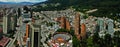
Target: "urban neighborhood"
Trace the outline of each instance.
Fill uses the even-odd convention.
[[[97,8],[97,7],[93,9],[83,9],[81,10],[82,7],[79,8],[79,6],[73,6],[75,5],[68,7],[70,8],[66,8],[69,6],[66,1],[68,1],[68,0],[65,1],[63,0],[61,2],[56,0],[55,1],[51,0],[44,1],[36,4],[34,3],[29,3],[25,2],[21,4],[19,3],[9,3],[12,5],[8,5],[7,2],[2,4],[1,5],[1,0],[0,1],[0,47],[120,47],[120,11],[116,11],[116,14],[113,10],[113,13],[109,13],[109,14],[107,13],[112,11],[107,11],[101,14],[97,13],[100,9],[102,9],[103,8]],[[71,0],[68,2],[72,3],[72,2],[74,0]],[[66,2],[66,7],[65,5],[64,1],[65,2]],[[73,2],[73,4],[75,3],[78,4],[75,2]],[[101,16],[101,15],[105,15],[106,16]],[[107,10],[106,8],[104,11]],[[94,14],[95,12],[96,12],[96,14]],[[80,0],[75,0],[78,1]],[[119,2],[120,4],[120,1],[118,1]],[[86,10],[88,11],[83,11]],[[102,11],[104,10],[100,10]],[[67,9],[64,9],[65,8]],[[117,15],[114,15],[115,14]]]

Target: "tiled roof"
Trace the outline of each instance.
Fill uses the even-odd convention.
[[[5,47],[8,43],[10,40],[9,38],[3,36],[3,37],[0,41],[0,46]]]

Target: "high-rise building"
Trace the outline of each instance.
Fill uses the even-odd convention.
[[[75,35],[79,35],[80,33],[80,14],[78,13],[77,12],[74,19],[74,23]]]
[[[114,27],[113,20],[109,19],[108,21],[107,19],[108,25],[108,29],[107,29],[109,34],[113,35],[114,31]]]
[[[93,33],[97,32],[97,34],[100,30],[99,25],[97,23],[95,27],[95,32]]]
[[[17,17],[16,16],[18,15],[13,15],[10,20],[11,20],[10,23],[11,30],[14,31],[16,26],[17,26]]]
[[[99,31],[96,32],[99,32],[99,36],[102,37],[105,35],[105,31],[104,26],[105,28],[104,24],[104,20],[100,18],[100,19],[97,20],[97,23],[99,27]]]
[[[40,31],[41,27],[40,29],[41,25],[35,24],[30,24],[29,35],[28,35],[30,39],[30,46],[33,47],[40,47],[41,43],[40,45],[40,39],[41,41],[40,36]]]
[[[13,14],[15,10],[10,10],[10,12],[8,12],[6,11],[10,9],[8,9],[4,11],[3,22],[3,33],[6,34],[11,31],[14,31],[15,30],[15,26],[17,26],[17,20],[16,16],[18,15],[14,14]],[[7,13],[8,13],[8,14],[7,15]]]
[[[3,29],[1,27],[0,30],[0,39],[3,37],[2,32],[3,34]]]
[[[10,16],[6,15],[7,11],[6,13],[6,10],[5,10],[3,18],[3,33],[6,34],[7,34],[10,29],[10,25],[9,27],[10,23]]]
[[[17,17],[18,19],[21,15],[21,9],[19,7],[17,10],[18,14],[17,12]]]
[[[74,33],[79,40],[81,39],[81,34],[80,36],[81,32],[81,30],[80,26],[81,28],[80,23],[80,14],[78,13],[77,12],[74,18],[74,31],[75,29]]]
[[[67,18],[63,16],[61,17],[56,18],[58,19],[54,19],[59,22],[60,22],[60,27],[65,29],[70,30],[71,28],[70,22],[66,19]]]
[[[67,19],[66,22],[66,29],[69,30],[71,29],[71,26],[69,21]]]
[[[103,19],[98,19],[97,24],[99,25],[100,29],[99,31],[104,31],[104,23]]]
[[[3,33],[7,34],[5,33],[7,33],[7,26],[6,28],[7,24],[7,16],[5,16],[6,12],[4,10],[4,12],[3,16],[4,14],[3,19]]]
[[[82,23],[81,26],[81,32],[80,37],[81,35],[82,39],[86,38],[86,27],[84,23]]]
[[[60,24],[61,28],[64,28],[65,30],[66,26],[66,18],[65,17],[61,17]]]
[[[3,21],[3,14],[4,13],[0,12],[0,26],[2,29]]]

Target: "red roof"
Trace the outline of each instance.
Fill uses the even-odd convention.
[[[5,47],[8,43],[10,40],[9,38],[3,36],[3,37],[0,41],[0,46]]]

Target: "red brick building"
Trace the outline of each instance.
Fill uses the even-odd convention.
[[[71,29],[71,26],[69,21],[67,19],[66,22],[66,29],[69,30]]]
[[[55,19],[55,21],[60,22],[60,27],[65,29],[70,30],[71,28],[70,22],[65,18],[67,17],[61,16],[63,17],[59,17]]]
[[[86,38],[86,27],[84,23],[82,23],[81,26],[81,34],[80,34],[83,39]]]
[[[76,13],[74,20],[74,25],[75,33],[74,31],[75,35],[79,35],[80,33],[80,14],[78,13]]]
[[[82,23],[80,26],[80,20],[81,22],[80,18],[80,14],[78,13],[76,13],[74,20],[74,29],[75,31],[74,32],[76,36],[79,40],[82,39],[84,39],[86,35],[86,28],[85,24]]]
[[[6,47],[6,46],[10,40],[9,38],[3,36],[3,37],[0,41],[0,47]]]
[[[60,27],[66,29],[66,18],[65,17],[61,17],[60,23]]]

